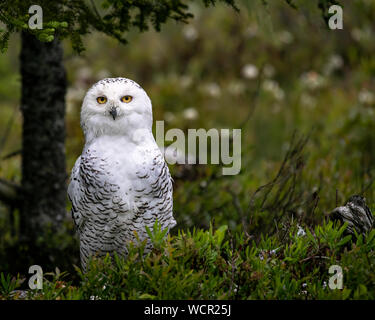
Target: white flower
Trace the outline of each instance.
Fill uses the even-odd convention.
[[[340,55],[334,54],[329,59],[324,68],[324,71],[325,75],[329,75],[334,71],[341,68],[343,65],[344,64],[343,59]]]
[[[310,89],[317,89],[325,85],[325,80],[323,76],[314,71],[308,71],[310,72],[303,73],[301,76],[301,81],[303,85]]]
[[[358,97],[359,102],[366,105],[371,105],[375,103],[375,97],[374,93],[366,89],[362,89],[359,94]]]
[[[172,112],[165,112],[164,115],[164,120],[168,122],[172,122],[174,121],[176,117],[175,116]]]
[[[255,79],[258,75],[259,72],[257,67],[255,65],[251,64],[246,64],[242,69],[242,74],[245,78],[250,79]]]
[[[220,87],[217,83],[211,82],[213,83],[208,83],[204,88],[206,92],[207,93],[211,96],[213,97],[217,97],[221,95],[221,91]]]
[[[198,32],[195,27],[191,25],[188,25],[183,28],[183,34],[186,39],[190,41],[193,41],[197,39],[198,37]]]
[[[286,44],[290,44],[294,39],[293,35],[289,32],[285,30],[281,32],[280,32],[278,36],[279,36],[279,39],[281,43]]]
[[[274,249],[270,251],[270,255],[275,255],[279,249],[280,248],[275,248],[277,249]]]
[[[339,55],[335,54],[330,57],[329,62],[334,68],[340,68],[342,67],[344,62],[343,63],[343,58]]]
[[[198,111],[194,108],[188,108],[183,111],[183,117],[187,120],[194,120],[198,118]]]
[[[279,100],[279,101],[284,99],[285,95],[284,91],[282,90],[277,82],[269,79],[264,81],[262,86],[264,90],[272,94],[275,98],[275,99]]]
[[[267,250],[261,250],[259,254],[259,258],[260,260],[264,260],[264,254],[267,254]],[[276,254],[277,252],[281,247],[278,247],[278,248],[270,250],[269,249],[268,255],[272,255],[271,256]]]
[[[207,181],[203,180],[202,182],[201,180],[200,187],[202,188],[206,188],[207,186]]]
[[[298,226],[297,237],[302,237],[306,235],[306,233],[302,227],[300,226]]]

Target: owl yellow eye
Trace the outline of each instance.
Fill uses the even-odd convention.
[[[97,101],[99,104],[103,104],[107,102],[107,98],[103,96],[101,96],[97,98]]]
[[[121,100],[122,102],[127,103],[131,102],[133,98],[132,96],[128,95],[124,96],[121,98]]]

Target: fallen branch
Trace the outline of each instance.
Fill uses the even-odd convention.
[[[314,256],[310,256],[299,261],[299,263],[301,263],[314,259],[324,259],[329,260],[330,258],[326,256],[324,256],[312,255]]]
[[[3,156],[2,160],[6,160],[15,156],[17,156],[21,154],[22,154],[22,149],[18,150],[17,150],[7,154],[8,155]]]

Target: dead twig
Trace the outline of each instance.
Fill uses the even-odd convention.
[[[314,259],[324,259],[329,260],[330,258],[326,256],[322,256],[312,255],[314,256],[310,256],[299,261],[299,263],[301,263]]]
[[[22,149],[18,150],[17,150],[7,154],[4,156],[3,156],[2,160],[6,160],[18,155],[22,154]]]
[[[310,135],[298,137],[296,132],[294,132],[291,139],[290,145],[283,159],[279,169],[276,175],[271,181],[260,187],[251,195],[249,203],[245,216],[251,216],[251,212],[266,212],[272,215],[276,226],[284,217],[292,215],[292,217],[297,213],[300,208],[307,210],[309,214],[314,213],[319,201],[318,195],[320,188],[311,194],[306,194],[306,190],[301,184],[301,178],[303,170],[305,166],[305,160],[304,149],[309,139]]]

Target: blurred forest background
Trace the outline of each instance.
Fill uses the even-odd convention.
[[[189,24],[168,22],[159,33],[151,30],[145,33],[129,32],[127,45],[120,45],[116,40],[94,33],[84,38],[85,51],[79,56],[75,53],[68,42],[64,42],[64,59],[68,80],[66,117],[67,135],[66,141],[67,177],[82,149],[83,137],[79,123],[80,108],[85,92],[97,80],[108,77],[128,77],[142,85],[152,100],[155,120],[165,120],[167,128],[206,128],[242,128],[242,170],[238,176],[221,176],[221,166],[213,165],[197,166],[169,165],[174,181],[174,215],[178,224],[171,234],[176,234],[178,229],[209,228],[211,222],[216,226],[226,224],[232,232],[243,230],[256,239],[263,234],[270,234],[294,220],[303,225],[313,226],[321,223],[333,208],[344,203],[351,194],[364,194],[370,208],[374,209],[375,149],[375,41],[375,3],[371,0],[344,1],[344,30],[330,30],[315,5],[304,4],[298,11],[280,1],[270,1],[266,7],[259,1],[238,1],[239,13],[223,5],[207,8],[198,4],[191,4],[191,10],[194,15]],[[26,273],[29,265],[40,264],[51,269],[57,265],[62,270],[72,270],[72,264],[79,264],[78,243],[67,201],[67,214],[61,233],[41,233],[40,244],[46,251],[42,253],[31,253],[17,247],[19,216],[17,211],[0,203],[0,269],[15,273]],[[20,156],[22,120],[20,112],[19,35],[13,35],[7,52],[0,56],[0,177],[18,183],[21,179],[21,161]],[[43,263],[37,258],[44,256],[47,251],[50,260]]]

